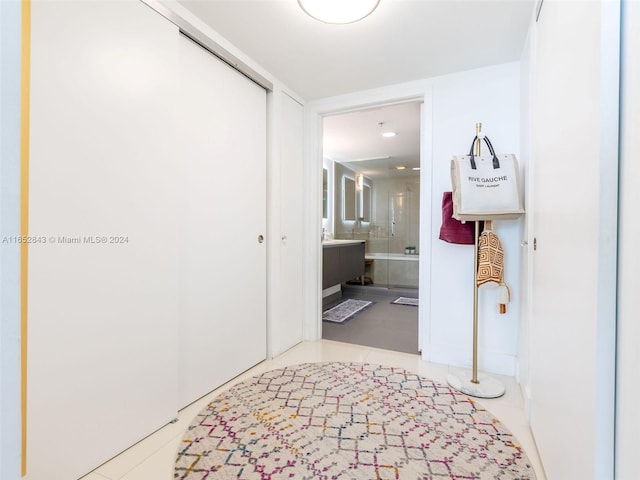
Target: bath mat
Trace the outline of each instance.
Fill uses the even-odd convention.
[[[257,479],[269,480],[342,479],[368,480],[375,479],[491,479],[532,480],[536,478],[530,461],[519,442],[503,424],[474,400],[446,385],[437,383],[402,369],[361,363],[328,362],[296,365],[266,372],[242,382],[222,393],[195,417],[185,434],[178,449],[174,469],[174,479],[186,480]]]
[[[373,302],[369,301],[349,299],[323,312],[322,320],[337,323],[342,323],[351,318],[372,304]]]
[[[419,300],[418,298],[406,297],[399,297],[394,300],[390,303],[400,305],[419,306]]]

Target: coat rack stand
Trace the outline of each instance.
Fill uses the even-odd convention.
[[[487,375],[478,375],[478,338],[479,334],[478,321],[478,287],[477,283],[478,263],[478,242],[480,235],[480,222],[475,220],[474,264],[473,273],[474,296],[473,299],[473,362],[471,371],[464,369],[455,369],[448,375],[447,380],[449,385],[456,390],[471,396],[481,398],[496,398],[505,394],[505,386],[499,381]],[[475,144],[475,156],[481,156],[481,143],[479,139]],[[482,124],[476,122],[476,137],[480,139]]]

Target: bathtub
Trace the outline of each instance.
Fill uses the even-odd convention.
[[[367,268],[374,285],[382,286],[418,288],[419,255],[410,255],[390,253],[366,253],[365,258],[368,262]]]

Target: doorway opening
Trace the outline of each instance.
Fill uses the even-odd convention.
[[[417,354],[419,350],[418,320],[420,244],[420,163],[421,101],[412,101],[323,117],[323,266],[328,257],[326,247],[334,241],[364,242],[364,263],[362,273],[323,290],[323,313],[338,307],[349,299],[367,303],[354,303],[354,314],[340,321],[323,314],[322,338]]]

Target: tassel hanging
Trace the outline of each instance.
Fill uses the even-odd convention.
[[[503,281],[498,288],[497,297],[498,310],[500,314],[505,314],[507,305],[510,301],[510,291],[507,285]]]

